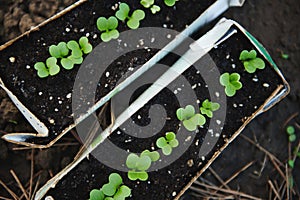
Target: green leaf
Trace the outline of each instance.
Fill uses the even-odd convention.
[[[142,10],[135,10],[130,18],[127,23],[127,26],[132,29],[137,29],[140,25],[140,21],[145,18],[145,12]]]
[[[173,132],[168,132],[167,131],[166,136],[167,141],[170,141],[175,139],[176,137],[175,133]]]
[[[150,168],[151,164],[151,158],[148,156],[141,156],[136,164],[136,169],[140,170],[141,171],[148,170]]]
[[[109,32],[109,37],[110,35],[111,39],[117,39],[119,36],[119,31],[117,30],[113,30]]]
[[[146,8],[150,8],[154,3],[154,0],[141,0],[140,3],[142,5]]]
[[[137,163],[139,159],[139,157],[135,154],[131,153],[127,158],[126,162],[126,166],[131,169],[135,169],[137,165]]]
[[[177,0],[164,0],[164,2],[166,5],[170,7],[174,6]]]
[[[153,5],[150,9],[153,15],[154,14],[155,14],[161,10],[161,8],[159,6],[155,5]]]
[[[296,134],[295,133],[295,128],[292,126],[288,126],[286,129],[287,134],[290,135]]]
[[[100,17],[96,20],[98,21],[96,22],[98,30],[103,31],[107,31],[108,29],[108,20],[104,17]]]
[[[108,30],[113,30],[117,28],[118,26],[118,21],[116,17],[112,16],[110,17],[109,17],[107,21],[108,25],[108,27],[107,25]]]
[[[173,139],[173,140],[169,142],[169,145],[173,148],[177,147],[179,144],[178,140],[177,139]]]
[[[68,57],[68,59],[69,59],[75,64],[82,64],[83,60],[83,57],[76,58],[71,55],[71,56]]]
[[[102,189],[101,189],[106,196],[113,196],[116,192],[117,189],[115,185],[111,183],[106,183],[108,184],[103,185]]]
[[[51,45],[49,48],[49,52],[51,56],[56,58],[60,58],[60,52],[59,48],[55,45]]]
[[[293,169],[295,164],[293,160],[288,160],[288,165]]]
[[[179,108],[176,112],[177,118],[181,121],[187,119],[188,119],[194,115],[195,114],[195,110],[193,106],[192,105],[188,105],[184,108]]]
[[[103,200],[114,200],[114,198],[110,197],[105,197],[105,199]]]
[[[256,58],[257,54],[255,50],[251,50],[250,52],[246,50],[243,50],[240,55],[239,59],[242,61],[244,61],[254,59]]]
[[[225,88],[225,92],[228,97],[231,97],[235,95],[236,94],[236,90],[234,86],[230,84],[226,87]]]
[[[163,147],[162,150],[163,154],[167,156],[171,154],[172,152],[172,147],[169,145],[167,145]]]
[[[101,34],[101,37],[102,41],[107,42],[108,42],[112,39],[110,33],[109,32],[105,32]]]
[[[212,102],[211,105],[211,110],[214,111],[218,110],[220,108],[220,104],[218,103],[216,103]]]
[[[139,177],[139,176],[138,172],[133,171],[129,171],[128,174],[127,173],[129,179],[133,181],[137,180]]]
[[[44,63],[43,62],[39,62],[35,64],[34,67],[37,71],[37,75],[41,78],[44,78],[49,76],[49,72]]]
[[[128,17],[130,9],[128,5],[129,4],[123,3],[122,2],[119,6],[119,10],[117,11],[115,15],[119,20],[123,21]]]
[[[79,41],[80,46],[82,50],[85,54],[87,54],[91,52],[93,48],[91,44],[89,42],[87,37],[81,37]]]
[[[143,10],[137,9],[139,10],[135,10],[132,15],[131,18],[135,19],[135,20],[139,21],[145,18],[145,12]]]
[[[229,78],[230,78],[229,73],[225,73],[220,76],[220,81],[221,85],[226,86],[230,83]]]
[[[63,58],[62,57],[61,62],[62,67],[68,70],[69,70],[73,69],[74,65],[73,61],[68,58]]]
[[[104,200],[105,195],[104,194],[103,192],[97,189],[93,189],[90,193],[90,200]]]
[[[138,179],[142,181],[146,181],[148,178],[148,173],[146,172],[137,172],[138,176]]]
[[[46,64],[49,70],[49,75],[53,76],[59,73],[60,72],[60,68],[57,64],[57,59],[55,57],[51,57],[46,60]]]
[[[202,107],[200,109],[201,114],[206,115],[208,116],[206,117],[212,118],[213,116],[213,112],[210,110],[206,109]]]
[[[113,198],[113,200],[125,200],[125,198],[130,196],[131,194],[131,189],[128,187],[124,185],[122,185],[116,193]]]
[[[134,19],[130,19],[129,21],[128,19],[127,26],[132,29],[137,29],[138,28],[140,24],[138,20]]]
[[[64,42],[60,42],[57,47],[58,47],[60,52],[60,56],[63,57],[67,56],[69,54],[69,50],[66,43]]]
[[[72,40],[67,43],[67,47],[71,50],[76,50],[80,49],[80,47],[78,43],[74,40]]]
[[[289,135],[289,141],[292,142],[296,141],[296,135],[294,133],[293,135]]]
[[[190,131],[194,131],[196,130],[198,125],[201,126],[205,124],[206,120],[204,116],[200,114],[197,114],[195,115],[191,118],[188,120],[184,120],[183,123],[184,127],[188,130]]]
[[[115,173],[111,173],[113,174],[110,174],[109,179],[109,183],[112,183],[114,186],[119,187],[122,183],[123,182],[122,178],[119,174]]]
[[[233,89],[238,90],[242,88],[242,83],[238,81],[234,81],[236,82],[232,82],[231,85],[235,88]]]
[[[240,80],[240,75],[237,73],[232,73],[229,78],[230,83],[235,82]]]
[[[158,152],[156,151],[150,152],[149,150],[145,150],[141,153],[141,157],[144,156],[149,156],[152,162],[154,162],[158,160],[159,160],[160,156]]]
[[[165,138],[163,137],[162,137],[158,138],[158,140],[156,142],[156,144],[158,148],[162,148],[167,145],[167,142]]]

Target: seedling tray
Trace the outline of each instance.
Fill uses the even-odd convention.
[[[97,18],[101,16],[108,17],[114,15],[113,7],[118,1],[96,1],[80,0],[65,10],[36,27],[17,38],[0,47],[0,80],[1,86],[8,94],[36,131],[36,133],[15,133],[9,134],[3,137],[7,141],[28,146],[42,148],[49,147],[70,130],[76,126],[77,122],[74,122],[71,103],[72,101],[72,91],[76,75],[78,70],[78,66],[74,69],[69,71],[65,71],[55,76],[44,79],[40,79],[37,75],[33,65],[37,62],[44,61],[49,57],[48,47],[53,44],[57,44],[62,41],[78,40],[82,36],[87,36],[94,47],[101,42],[100,36],[96,26]],[[141,27],[166,27],[174,29],[181,32],[187,24],[191,24],[197,17],[216,1],[191,1],[187,4],[179,1],[176,7],[176,11],[169,8],[155,15],[146,12],[147,18],[141,22]],[[106,88],[96,95],[98,100],[109,92],[114,86]],[[129,3],[132,9],[141,8],[139,1],[123,1]],[[203,23],[208,22],[217,17],[213,14],[203,19]],[[119,28],[120,32],[129,29],[122,23]],[[141,59],[133,63],[126,63],[136,65],[145,61]],[[218,11],[213,13],[218,13],[225,8],[221,6]],[[126,58],[121,58],[118,62],[125,62]],[[151,57],[155,52],[147,55]],[[228,2],[223,0],[219,0],[219,2]],[[197,11],[191,13],[190,10]]]
[[[207,98],[215,98],[222,104],[226,103],[226,118],[221,122],[217,111],[215,116],[209,122],[215,128],[212,128],[206,124],[195,132],[191,132],[179,138],[179,145],[183,146],[190,142],[186,151],[181,153],[178,159],[163,168],[149,172],[149,179],[145,181],[130,181],[127,177],[127,173],[113,169],[103,164],[92,156],[102,151],[103,157],[110,158],[115,158],[124,165],[126,159],[119,155],[115,155],[107,149],[102,149],[102,144],[88,157],[76,166],[72,164],[51,180],[38,192],[36,198],[50,196],[56,199],[88,199],[90,190],[100,188],[107,182],[109,174],[117,172],[122,176],[124,184],[132,189],[132,195],[127,199],[154,199],[159,200],[178,199],[187,189],[208,167],[224,149],[231,142],[235,139],[248,123],[258,115],[269,109],[289,93],[289,86],[268,53],[256,39],[236,22],[229,20],[222,19],[213,29],[203,36],[204,40],[200,40],[189,47],[196,50],[199,46],[209,48],[208,53],[182,74],[185,77],[193,88],[200,102]],[[123,129],[118,129],[102,142],[103,146],[108,141],[123,149],[127,149],[131,152],[141,152],[145,149],[157,150],[154,142],[168,131],[177,131],[184,128],[176,117],[175,110],[181,106],[174,99],[174,94],[166,89],[161,92],[147,103],[146,107],[162,102],[163,107],[167,112],[168,121],[160,132],[154,136],[146,139],[138,139],[127,135]],[[225,97],[226,101],[220,102],[225,94],[223,90],[217,91],[210,94],[206,86],[205,77],[213,75],[213,70],[206,61],[206,56],[211,57],[221,75],[226,72],[232,73],[236,72],[240,74],[243,88],[237,91],[236,95],[232,97]],[[255,49],[258,53],[258,57],[262,58],[266,64],[265,68],[254,73],[248,73],[239,59],[240,54],[244,49],[249,50]],[[147,124],[148,111],[141,109],[138,113],[141,117],[140,124]],[[197,73],[197,65],[207,69],[205,74]],[[200,153],[203,147],[209,149],[205,155]],[[167,157],[161,157],[160,162],[167,162]],[[109,153],[108,157],[105,156],[103,152]],[[74,168],[69,173],[65,171]],[[210,41],[217,41],[211,45]],[[216,144],[212,143],[216,137]],[[200,106],[199,101],[196,106]]]

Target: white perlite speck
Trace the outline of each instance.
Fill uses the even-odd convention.
[[[70,93],[66,95],[66,98],[69,99],[71,98],[72,94]]]
[[[28,65],[26,65],[26,69],[30,69],[31,67]]]
[[[15,57],[10,57],[9,60],[11,63],[14,63],[16,59]]]
[[[43,93],[44,92],[39,92],[38,94],[40,97]]]
[[[175,197],[177,193],[174,191],[172,194],[173,197]]]
[[[66,32],[70,32],[70,28],[66,28],[65,30]]]
[[[268,83],[264,83],[263,86],[264,87],[268,88],[269,86],[269,84]]]
[[[110,73],[108,72],[106,72],[106,77],[109,77]]]

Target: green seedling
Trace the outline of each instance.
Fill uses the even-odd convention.
[[[295,164],[294,160],[288,160],[288,165],[291,166],[289,167],[293,169]]]
[[[126,166],[130,169],[128,173],[128,177],[129,179],[134,181],[137,180],[146,181],[148,178],[148,173],[145,171],[148,170],[150,168],[152,160],[150,156],[147,155],[147,152],[144,153],[139,156],[133,153],[129,154],[126,161]]]
[[[206,120],[204,116],[198,113],[197,115],[195,112],[195,110],[193,106],[192,105],[188,105],[184,108],[181,108],[177,109],[176,114],[178,119],[183,122],[184,127],[189,131],[195,131],[197,128],[197,126],[201,126],[205,124],[206,122]]]
[[[158,160],[159,160],[160,156],[160,154],[156,151],[150,152],[152,151],[146,150],[144,150],[141,154],[141,156],[146,156],[150,157],[151,161],[154,162]]]
[[[255,69],[264,69],[265,67],[265,63],[261,58],[257,58],[257,52],[255,50],[251,50],[250,52],[246,50],[243,50],[240,55],[239,59],[242,61],[246,71],[249,73],[253,73],[257,70]]]
[[[177,147],[179,144],[178,139],[177,141],[176,136],[174,132],[167,132],[165,137],[160,137],[156,142],[157,147],[162,149],[163,154],[167,156],[171,154],[172,153],[172,149]]]
[[[79,40],[79,44],[81,49],[84,54],[89,54],[93,49],[92,45],[90,44],[88,38],[86,37],[81,37]]]
[[[57,64],[57,59],[55,57],[51,57],[46,60],[46,66],[44,62],[39,62],[34,65],[34,67],[37,71],[37,75],[41,78],[44,78],[50,76],[48,75],[53,76],[59,73],[60,69],[60,68]]]
[[[119,5],[119,9],[116,13],[116,16],[119,20],[124,21],[128,20],[127,22],[127,26],[132,29],[137,29],[140,25],[140,21],[144,19],[145,17],[145,13],[144,11],[139,9],[134,11],[133,12],[131,16],[129,15],[130,9],[130,8],[127,3],[122,3]]]
[[[57,46],[55,45],[51,45],[49,48],[49,52],[51,56],[56,58],[59,59],[57,58],[62,58],[66,57],[69,53],[69,50],[66,43],[64,42],[60,42]]]
[[[74,40],[69,41],[67,44],[68,49],[72,50],[71,51],[71,55],[66,58],[62,58],[61,60],[61,64],[65,69],[69,70],[73,69],[75,64],[82,64],[83,60],[83,54],[87,54],[91,52],[93,48],[91,44],[89,42],[87,37],[81,37],[79,41],[79,43]]]
[[[213,116],[213,112],[219,109],[220,108],[220,104],[218,103],[211,102],[207,99],[202,103],[202,107],[200,107],[200,111],[203,115],[207,115],[207,117],[212,118]]]
[[[281,58],[286,60],[289,59],[289,55],[285,53],[282,52],[281,54]]]
[[[154,14],[155,14],[160,11],[161,8],[157,5],[154,5],[155,1],[153,0],[141,0],[140,3],[142,5],[146,8],[150,8],[151,12]]]
[[[290,142],[294,142],[296,139],[295,128],[292,126],[288,126],[286,129],[286,134],[287,132],[288,136]]]
[[[225,86],[225,92],[227,96],[231,97],[235,95],[237,90],[238,90],[242,88],[242,83],[238,80],[240,80],[240,75],[237,73],[228,74],[230,73],[225,73],[220,76],[220,81],[221,85]]]
[[[179,0],[164,0],[164,2],[167,6],[171,7],[175,5],[175,3]]]
[[[117,39],[119,36],[119,32],[117,29],[118,25],[118,21],[116,17],[112,16],[107,19],[104,17],[102,17],[98,18],[97,23],[97,28],[102,32],[101,35],[101,39],[105,42],[107,42],[113,39]]]
[[[120,175],[116,173],[112,173],[109,177],[109,183],[105,184],[100,190],[96,189],[93,189],[90,193],[90,200],[124,200],[131,195],[131,189],[125,185],[123,185],[123,181],[121,176]]]

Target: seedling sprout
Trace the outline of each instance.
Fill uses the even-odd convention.
[[[225,86],[225,92],[227,96],[231,97],[235,95],[237,90],[238,90],[242,88],[242,83],[238,80],[240,80],[240,75],[237,73],[228,74],[230,73],[225,73],[220,76],[220,81],[221,85]]]
[[[134,181],[137,180],[146,181],[148,178],[148,173],[145,171],[148,170],[150,168],[151,164],[152,161],[150,157],[146,155],[143,155],[139,156],[133,153],[131,153],[127,158],[126,162],[126,166],[130,169],[128,173],[128,177],[129,179]]]
[[[177,141],[176,136],[174,132],[167,132],[165,137],[160,137],[156,142],[157,147],[161,148],[164,155],[170,155],[172,153],[172,149],[177,147],[179,144],[178,139]]]
[[[183,121],[183,124],[185,128],[189,131],[195,131],[197,128],[197,126],[201,126],[205,124],[206,122],[206,120],[204,116],[198,113],[197,115],[195,112],[195,110],[193,106],[192,105],[188,105],[184,108],[179,108],[176,112],[177,118],[181,121]]]
[[[164,2],[167,6],[171,7],[175,5],[175,3],[179,0],[164,0]]]
[[[203,115],[207,115],[207,117],[212,118],[213,116],[213,112],[219,109],[220,108],[220,104],[212,102],[211,102],[207,99],[202,103],[202,107],[200,107],[200,111]]]
[[[59,73],[60,69],[60,68],[57,64],[57,59],[55,57],[51,57],[46,60],[46,66],[44,62],[39,62],[34,65],[34,67],[37,71],[37,75],[41,78],[44,78],[50,76],[48,75],[53,76]]]
[[[160,11],[161,8],[157,5],[154,5],[155,1],[153,0],[141,0],[140,3],[142,5],[146,8],[150,8],[151,12],[154,14]]]
[[[100,190],[96,189],[93,189],[90,193],[90,200],[124,200],[131,195],[131,189],[125,185],[123,185],[123,181],[121,176],[120,175],[116,173],[112,173],[109,177],[109,182],[103,186]]]
[[[239,59],[242,61],[246,71],[249,73],[253,73],[257,70],[255,69],[263,69],[265,68],[265,64],[263,60],[261,58],[257,58],[257,52],[255,50],[251,50],[250,52],[246,50],[243,50],[240,55]]]
[[[113,39],[117,39],[119,36],[119,32],[117,29],[118,25],[118,21],[116,17],[112,16],[107,19],[104,17],[102,17],[98,18],[97,23],[97,28],[102,32],[101,35],[101,39],[105,42],[107,42]]]
[[[49,48],[49,52],[51,56],[56,58],[59,59],[57,58],[62,58],[66,57],[69,53],[69,50],[66,43],[64,42],[60,42],[57,46],[55,45],[51,45]]]
[[[116,16],[119,20],[124,21],[128,20],[127,22],[127,26],[132,29],[137,29],[140,25],[140,21],[144,19],[145,17],[145,13],[144,11],[139,9],[134,11],[133,12],[131,16],[129,15],[130,9],[130,8],[127,3],[122,3],[119,5],[119,9],[116,13]]]

